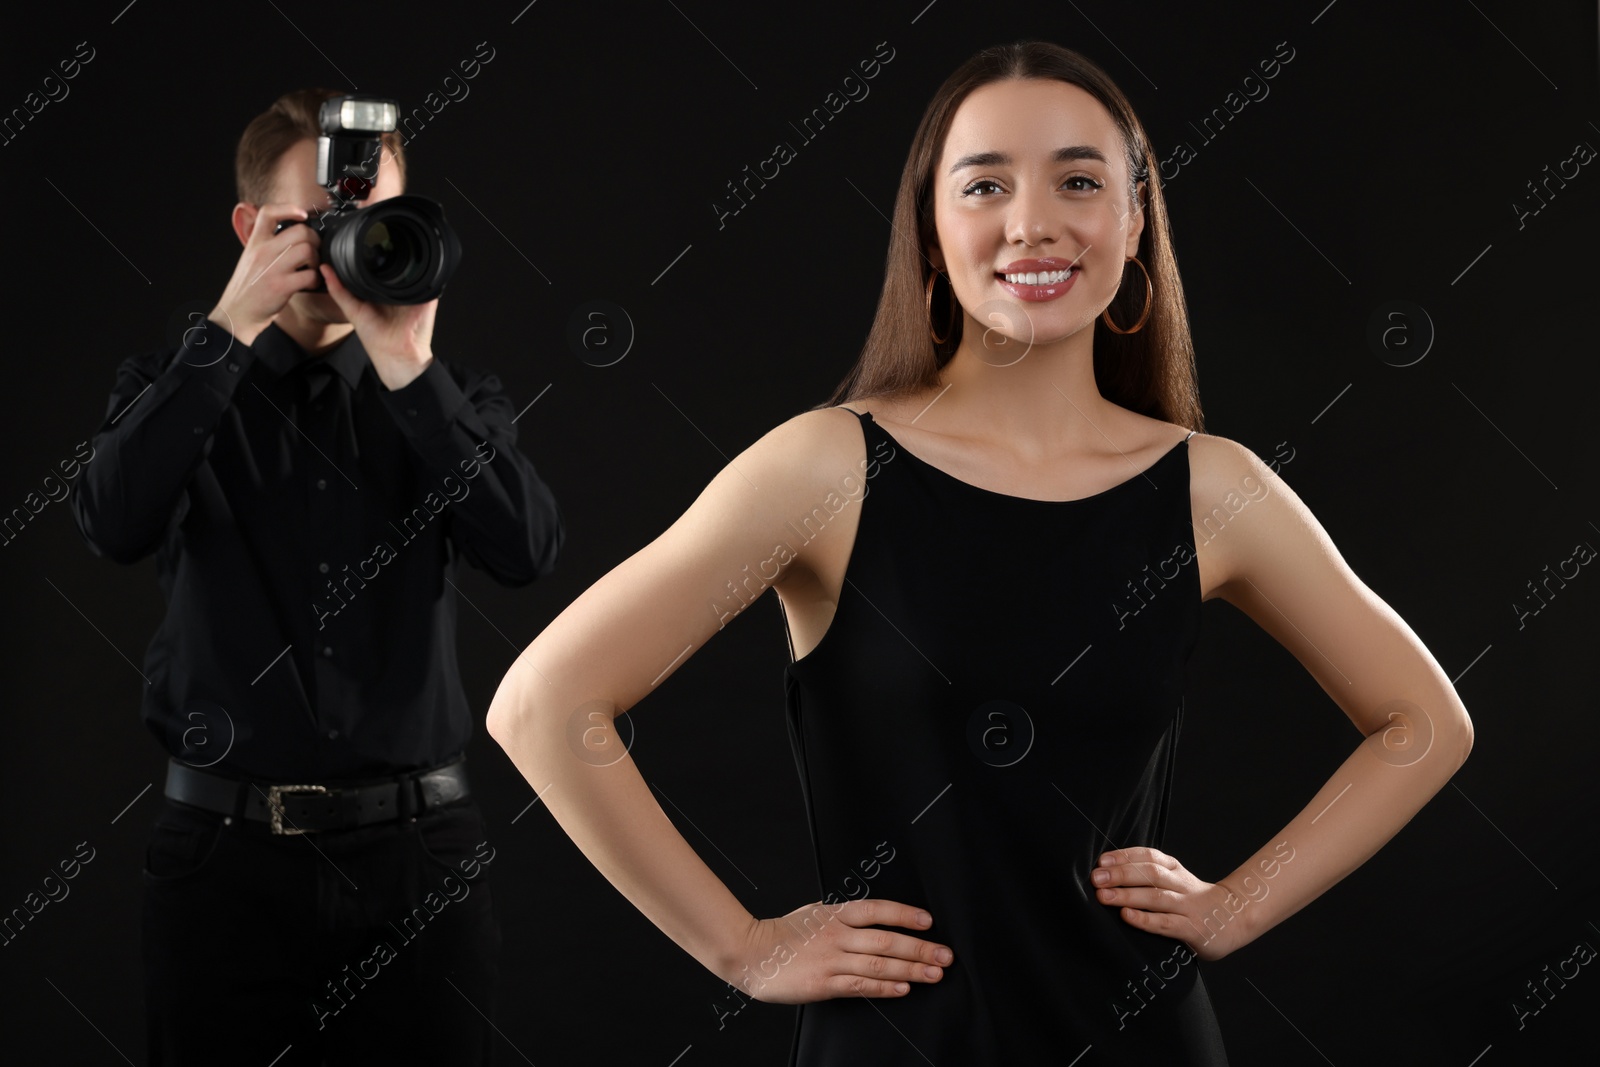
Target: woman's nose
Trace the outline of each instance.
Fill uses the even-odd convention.
[[[1060,222],[1057,216],[1057,206],[1052,198],[1050,190],[1036,183],[1022,183],[1014,197],[1007,221],[1007,239],[1034,245],[1045,239],[1059,237]]]

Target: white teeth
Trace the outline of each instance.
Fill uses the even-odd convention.
[[[1006,280],[1015,284],[1040,285],[1055,284],[1064,281],[1072,275],[1072,268],[1063,270],[1047,272],[1032,272],[1009,274],[1004,275]]]

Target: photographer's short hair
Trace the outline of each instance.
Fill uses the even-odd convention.
[[[283,153],[300,139],[316,140],[322,133],[319,120],[320,105],[326,100],[346,93],[318,87],[295,90],[283,95],[268,109],[251,120],[241,137],[236,151],[236,182],[238,199],[246,203],[265,204],[272,196],[275,168]],[[380,135],[386,156],[397,166],[400,185],[404,189],[406,172],[403,143],[397,130]]]

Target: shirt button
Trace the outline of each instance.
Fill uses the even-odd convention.
[[[323,655],[326,657],[332,657],[334,649],[330,646],[324,646],[323,650]]]
[[[336,729],[329,729],[326,736],[331,740],[339,738],[339,731]]]
[[[199,435],[203,435],[204,431],[204,428],[200,426],[194,426],[193,429],[193,434],[198,436]]]
[[[326,479],[320,478],[315,482],[317,490],[325,490],[327,484]]]
[[[227,365],[227,369],[231,372],[237,372],[239,368],[238,363],[231,362]]]
[[[418,412],[416,408],[407,408],[406,411],[407,416],[413,417],[417,416]]]
[[[325,562],[320,562],[318,566],[320,572],[325,573],[329,572],[330,568],[329,564]]]

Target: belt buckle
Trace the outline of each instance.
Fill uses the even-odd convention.
[[[285,794],[294,794],[327,793],[328,789],[324,786],[316,784],[290,784],[288,785],[272,785],[268,787],[267,801],[270,814],[271,832],[276,835],[304,834],[311,831],[306,828],[293,827],[285,828],[283,824],[284,809],[281,797]]]

